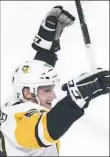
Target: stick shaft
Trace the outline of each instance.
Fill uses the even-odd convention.
[[[92,46],[89,33],[87,25],[83,11],[80,0],[75,0],[75,2],[79,18],[81,28],[83,36],[84,41],[86,48],[86,53],[89,64],[89,66],[92,72],[93,71],[97,69],[97,68],[95,60],[95,57],[93,53]]]

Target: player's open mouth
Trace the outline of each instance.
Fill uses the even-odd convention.
[[[51,106],[52,103],[50,102],[46,102],[46,104]]]

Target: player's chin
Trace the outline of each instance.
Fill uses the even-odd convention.
[[[52,107],[52,103],[46,103],[45,106],[47,109],[51,109]]]

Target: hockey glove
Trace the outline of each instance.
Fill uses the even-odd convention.
[[[67,91],[67,94],[72,100],[73,101],[81,108],[86,108],[88,105],[91,99],[92,100],[94,98],[99,96],[103,94],[110,93],[110,71],[100,69],[96,69],[98,70],[94,73],[86,73],[82,75],[78,78],[76,80],[72,80],[62,86],[62,90]]]
[[[48,12],[46,16],[43,20],[39,29],[38,33],[36,34],[33,42],[32,45],[33,48],[38,51],[40,47],[41,48],[48,50],[53,50],[51,51],[55,52],[59,50],[60,50],[60,37],[63,30],[66,26],[68,26],[72,25],[75,19],[70,13],[64,10],[62,6],[56,6],[49,12]]]

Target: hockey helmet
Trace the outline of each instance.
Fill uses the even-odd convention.
[[[31,94],[34,94],[32,95],[37,96],[37,91],[38,87],[43,86],[56,84],[61,80],[58,77],[58,75],[51,65],[48,64],[42,61],[38,60],[33,60],[31,61],[27,61],[24,63],[18,66],[14,72],[12,76],[12,82],[14,86],[15,91],[17,95],[17,98],[21,100],[24,100],[23,94],[23,90],[26,86],[27,87],[30,89]]]

